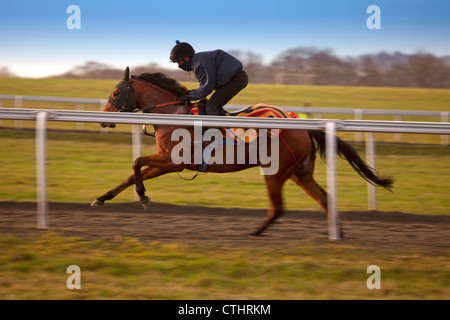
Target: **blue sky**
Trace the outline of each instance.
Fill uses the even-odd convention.
[[[262,0],[192,1],[84,0],[45,0],[33,1],[15,0],[0,2],[0,67],[5,66],[18,75],[28,77],[38,77],[60,73],[88,61],[102,62],[121,68],[155,62],[166,68],[174,67],[169,61],[169,53],[177,39],[190,42],[197,51],[203,51],[217,49],[251,51],[262,55],[265,62],[269,62],[284,50],[300,46],[311,46],[332,49],[335,54],[341,56],[375,53],[382,51],[412,53],[420,50],[441,56],[450,55],[450,1],[442,0],[298,0],[294,1],[280,0],[268,1]],[[365,12],[369,5],[378,5],[381,10],[381,30],[369,30],[365,24],[370,15]],[[70,15],[66,11],[70,5],[79,5],[81,12],[81,30],[69,30],[65,24]]]

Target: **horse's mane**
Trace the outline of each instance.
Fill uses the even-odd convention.
[[[153,84],[162,88],[172,93],[178,97],[186,94],[186,88],[179,83],[179,82],[174,79],[170,78],[164,74],[160,72],[154,73],[143,73],[135,77],[136,79],[144,81]]]

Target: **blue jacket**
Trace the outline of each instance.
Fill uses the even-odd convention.
[[[192,70],[200,84],[199,89],[189,90],[189,97],[193,100],[199,100],[204,98],[210,94],[215,89],[228,83],[238,70],[243,68],[242,63],[231,55],[224,51],[220,50],[214,50],[216,51],[211,51],[195,53],[191,58],[192,64]]]

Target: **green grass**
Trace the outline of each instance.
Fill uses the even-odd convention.
[[[17,95],[40,96],[71,97],[82,98],[107,99],[112,90],[119,80],[95,80],[73,79],[37,79],[15,78],[0,78],[0,94]]]
[[[349,108],[396,109],[405,110],[424,110],[443,111],[450,110],[450,90],[442,89],[428,89],[381,87],[346,87],[324,86],[285,86],[254,84],[250,84],[230,103],[241,104],[250,104],[264,103],[276,105],[297,106],[309,103],[315,107]],[[0,94],[52,96],[107,99],[112,90],[119,80],[44,79],[22,79],[0,78]],[[199,85],[194,82],[182,83],[191,89]]]
[[[239,248],[224,245],[187,246],[182,244],[144,243],[132,238],[126,239],[88,241],[84,239],[63,237],[57,234],[45,233],[39,237],[20,238],[6,234],[0,235],[0,299],[449,299],[450,262],[448,253],[432,253],[404,248],[372,248],[334,243],[283,247]],[[50,201],[73,201],[89,203],[132,174],[131,135],[100,133],[98,124],[85,124],[84,128],[92,133],[62,132],[49,131],[48,136],[48,189]],[[377,167],[381,174],[393,176],[396,180],[393,194],[383,190],[378,191],[379,210],[427,214],[449,214],[450,203],[448,199],[450,164],[449,149],[439,145],[440,137],[430,135],[403,135],[403,141],[428,144],[387,144],[380,141],[393,141],[393,135],[377,133]],[[250,85],[231,103],[251,105],[260,102],[277,105],[299,105],[307,103],[317,107],[394,109],[445,111],[450,107],[450,90],[425,89],[343,87],[315,87]],[[148,192],[153,201],[183,204],[264,208],[268,205],[263,179],[256,168],[237,173],[204,175],[191,182],[183,181],[174,173],[145,182]],[[35,144],[33,131],[2,129],[0,133],[0,200],[36,201]],[[57,96],[106,99],[117,81],[52,79],[0,79],[0,94]],[[366,183],[350,167],[345,160],[338,160],[338,206],[340,210],[367,210]],[[287,209],[319,209],[318,205],[293,183],[288,182],[283,190]],[[66,288],[67,267],[74,264],[81,267],[81,290],[71,291]],[[381,290],[368,290],[366,268],[373,263],[381,267]],[[24,102],[23,108],[77,109],[75,104],[48,104]],[[326,188],[324,163],[318,158],[315,177],[322,186]],[[77,124],[49,122],[50,129],[77,130]],[[130,187],[113,201],[134,201],[134,190]],[[155,153],[154,139],[144,138],[143,154]],[[340,133],[341,138],[352,141],[354,134]],[[0,126],[13,127],[15,122],[2,120]],[[34,121],[23,122],[24,128],[34,128]],[[364,155],[363,144],[354,144],[358,151]],[[3,107],[13,107],[13,102],[1,101]],[[115,130],[129,131],[129,126],[120,126]],[[87,110],[98,110],[99,106],[86,106]],[[182,176],[191,177],[193,172],[182,172]],[[187,83],[188,88],[194,88],[196,83]],[[405,118],[424,121],[429,119]]]
[[[97,197],[116,186],[132,174],[131,136],[115,134],[85,134],[50,132],[48,136],[48,192],[50,201],[72,201],[89,203]],[[378,195],[379,209],[385,211],[400,211],[414,213],[449,214],[450,201],[447,195],[450,188],[450,181],[446,178],[450,173],[450,160],[448,147],[424,145],[379,144],[377,148],[377,167],[382,175],[389,175],[395,177],[394,194],[379,188]],[[149,195],[153,201],[180,204],[189,204],[215,206],[266,208],[268,204],[263,176],[259,172],[259,167],[235,173],[201,175],[193,181],[184,181],[175,173],[159,177],[145,182]],[[34,154],[35,150],[34,133],[11,130],[0,130],[0,169],[2,180],[0,187],[0,200],[32,201],[36,199]],[[365,181],[357,175],[345,160],[339,159],[338,164],[338,183],[339,209],[344,210],[367,210],[367,191]],[[288,209],[309,209],[320,210],[319,206],[296,185],[289,180],[284,187],[284,199]],[[315,176],[320,185],[326,188],[325,163],[318,157]],[[134,191],[131,186],[113,201],[134,201]],[[144,154],[156,153],[156,146],[145,143],[143,149]],[[195,174],[190,171],[182,171],[181,176],[188,178]],[[363,155],[363,145],[355,144],[356,149]],[[152,138],[146,138],[145,142],[153,142]]]
[[[347,108],[380,109],[419,110],[427,110],[440,111],[449,110],[450,102],[450,90],[440,89],[390,88],[392,87],[346,87],[324,86],[285,86],[263,85],[250,85],[232,102],[246,104],[265,103],[286,106],[299,106],[308,103],[314,107]]]
[[[0,238],[0,299],[275,299],[448,299],[450,292],[449,272],[450,262],[448,255],[438,255],[419,252],[377,251],[335,244],[294,246],[278,248],[262,247],[263,248],[190,246],[179,244],[144,243],[130,237],[114,241],[99,240],[90,242],[77,238],[65,238],[52,233],[36,238],[18,238],[6,236]],[[381,267],[381,290],[369,290],[365,284],[369,275],[365,271],[372,263]],[[65,271],[69,265],[78,265],[81,270],[81,290],[68,290],[65,284],[69,276]]]

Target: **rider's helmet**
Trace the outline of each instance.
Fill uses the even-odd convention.
[[[173,48],[170,54],[170,58],[171,62],[175,63],[185,58],[186,57],[190,57],[194,55],[195,51],[192,46],[188,43],[177,40],[176,43],[177,43]]]

